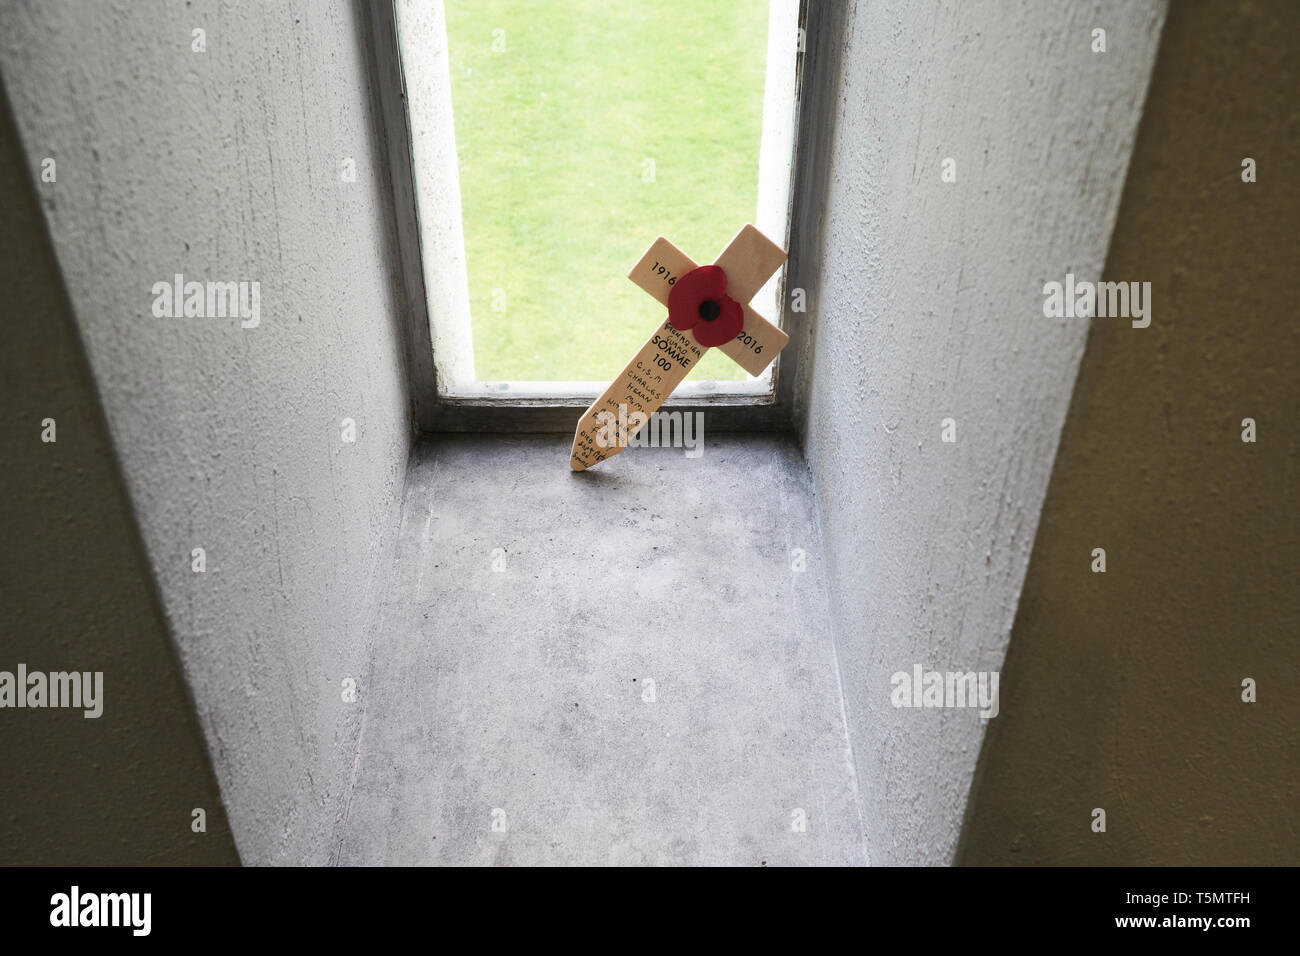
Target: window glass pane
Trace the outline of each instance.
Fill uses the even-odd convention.
[[[447,0],[445,9],[476,377],[480,380],[584,381],[612,379],[665,316],[665,309],[626,279],[626,272],[661,233],[700,263],[711,261],[741,225],[755,220],[770,0],[659,0],[653,4],[593,0]],[[714,349],[690,378],[733,380],[747,377],[739,367]]]

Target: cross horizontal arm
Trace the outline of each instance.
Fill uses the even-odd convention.
[[[752,225],[746,225],[730,242],[717,261],[728,277],[727,294],[744,305],[744,324],[741,335],[718,348],[751,375],[758,376],[789,341],[788,335],[756,312],[748,302],[780,267],[787,255]],[[629,273],[629,279],[666,306],[672,283],[696,267],[694,262],[664,237],[659,237]]]

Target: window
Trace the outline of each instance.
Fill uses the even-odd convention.
[[[797,259],[789,242],[799,82],[807,89],[808,9],[795,0],[741,0],[622,5],[498,0],[392,0],[375,6],[375,38],[407,299],[414,404],[423,429],[571,430],[583,408],[614,378],[663,318],[662,307],[625,278],[627,271],[661,233],[701,263],[711,261],[741,225],[751,222],[791,252],[791,262],[753,300],[760,314],[787,326],[782,290]],[[674,394],[665,409],[705,404],[717,411],[733,409],[730,425],[771,425],[788,416],[778,387],[794,359],[794,342],[762,376],[754,379],[715,349]]]

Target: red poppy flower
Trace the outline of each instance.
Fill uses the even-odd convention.
[[[719,346],[736,337],[742,331],[744,315],[742,305],[725,294],[727,279],[724,269],[715,265],[705,265],[694,269],[679,278],[669,293],[669,323],[679,331],[692,330],[697,343],[705,347]]]

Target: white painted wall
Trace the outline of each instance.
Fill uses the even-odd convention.
[[[820,287],[811,294],[812,341],[803,348],[797,404],[823,523],[841,669],[873,863],[946,863],[952,858],[985,725],[972,710],[903,710],[890,706],[891,675],[920,663],[928,670],[998,670],[1001,666],[1061,428],[1088,328],[1084,320],[1046,320],[1041,313],[1043,283],[1070,273],[1095,280],[1103,263],[1164,15],[1163,3],[972,0],[858,0],[849,17],[825,212]],[[1091,53],[1092,28],[1106,28],[1108,53]],[[940,443],[941,420],[956,419],[956,444]],[[940,182],[941,160],[956,159],[957,183]]]
[[[30,164],[54,156],[58,182],[41,186],[43,207],[173,635],[204,729],[241,857],[249,863],[326,861],[351,774],[373,640],[375,570],[394,524],[408,448],[409,423],[391,273],[396,263],[382,211],[384,190],[356,6],[350,3],[182,4],[153,0],[53,3],[31,1],[0,5],[0,67]],[[179,273],[197,280],[259,280],[261,325],[245,330],[234,319],[154,318],[151,287]],[[343,704],[339,684],[347,676],[358,680],[362,702]],[[192,574],[189,555],[195,546],[207,549],[208,572]],[[355,419],[357,443],[342,443],[340,421]],[[191,51],[194,28],[206,30],[207,53]],[[356,161],[356,182],[340,178],[345,157]]]

